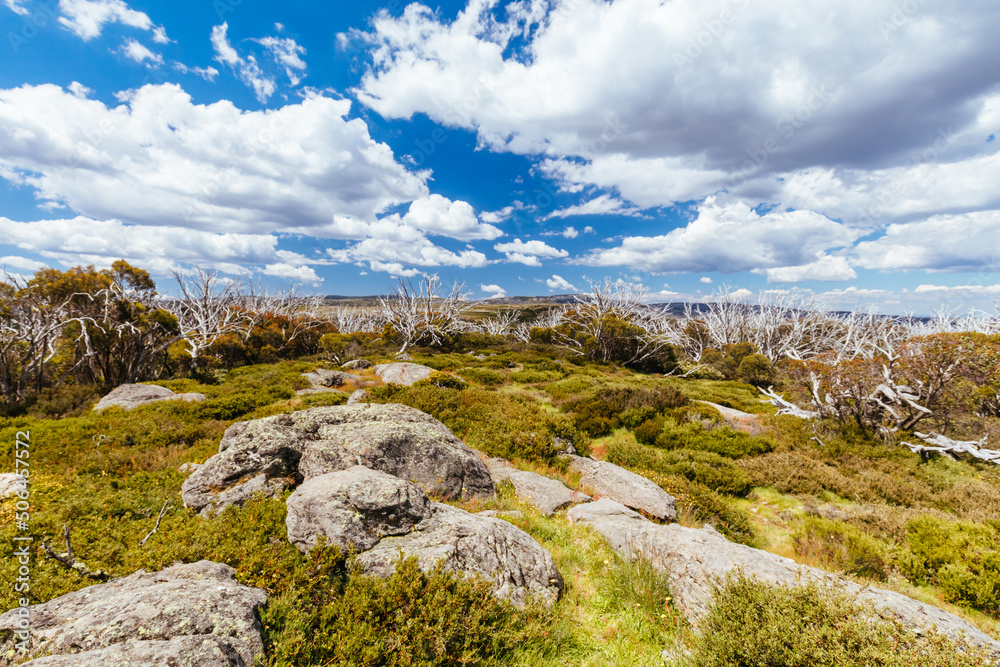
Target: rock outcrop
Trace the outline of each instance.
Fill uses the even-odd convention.
[[[132,575],[70,593],[30,608],[32,647],[38,653],[53,654],[25,664],[44,667],[68,665],[78,666],[195,665],[202,667],[250,667],[263,650],[258,612],[267,600],[266,592],[237,583],[231,566],[207,561],[174,565],[159,572],[149,573],[140,570]],[[13,649],[12,633],[19,629],[19,608],[0,615],[0,659]]]
[[[123,384],[113,390],[99,401],[94,407],[94,411],[101,411],[113,406],[128,410],[144,404],[167,400],[181,400],[195,402],[205,401],[206,395],[198,393],[184,393],[178,394],[166,388],[155,385],[135,384]]]
[[[550,603],[557,599],[564,585],[549,553],[527,534],[506,521],[472,514],[451,506],[430,501],[422,489],[416,485],[385,473],[357,466],[346,470],[329,473],[306,481],[289,497],[286,522],[290,541],[304,552],[313,547],[322,534],[329,543],[360,552],[357,560],[367,574],[389,577],[394,571],[400,553],[417,558],[421,569],[430,571],[440,560],[446,570],[482,577],[490,581],[495,595],[521,605],[529,595],[535,594]]]
[[[27,489],[27,478],[20,474],[16,473],[2,473],[0,476],[0,501],[15,495],[19,492]]]
[[[510,481],[518,498],[531,504],[546,516],[550,516],[556,511],[575,504],[592,501],[590,496],[570,489],[561,482],[529,471],[519,470],[503,459],[497,458],[486,458],[485,463],[495,484],[504,481]]]
[[[434,371],[434,369],[420,364],[395,362],[395,363],[382,364],[374,366],[374,373],[381,378],[383,382],[387,384],[394,383],[408,386],[413,384],[418,381],[429,378]]]
[[[608,498],[660,520],[671,521],[676,518],[676,499],[654,483],[642,476],[610,463],[571,455],[568,466],[569,471],[581,475],[581,488],[592,491],[595,496]]]
[[[450,498],[491,496],[494,486],[485,465],[447,427],[425,413],[403,405],[356,404],[314,408],[294,413],[234,424],[226,431],[220,443],[220,451],[186,479],[182,487],[182,497],[187,507],[217,509],[233,502],[241,502],[258,490],[276,489],[276,479],[292,486],[323,474],[360,465],[418,483],[431,492]],[[253,484],[255,490],[248,494],[238,487]]]
[[[798,585],[806,581],[828,582],[891,615],[908,627],[922,631],[936,627],[937,631],[956,639],[961,635],[973,645],[984,647],[1000,657],[1000,643],[957,616],[898,593],[860,585],[820,569],[799,565],[790,559],[729,541],[713,529],[693,529],[676,524],[659,525],[607,498],[574,507],[566,514],[572,522],[591,526],[606,539],[615,551],[626,558],[642,557],[666,573],[675,606],[695,625],[709,611],[715,588],[732,570],[741,569],[744,574],[773,585]]]
[[[349,396],[346,405],[353,405],[359,403],[363,399],[368,396],[368,391],[363,389],[358,389]]]
[[[696,401],[716,409],[723,418],[728,426],[734,430],[739,431],[755,436],[763,434],[765,430],[763,424],[761,415],[746,413],[736,409],[731,408],[707,401]]]
[[[341,367],[347,370],[360,370],[372,368],[373,364],[371,362],[364,359],[355,359],[344,363]]]

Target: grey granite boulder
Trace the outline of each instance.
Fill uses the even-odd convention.
[[[658,525],[618,503],[605,498],[571,508],[566,516],[575,524],[589,525],[604,537],[615,551],[626,558],[642,557],[666,573],[675,605],[693,625],[707,614],[712,602],[715,588],[729,572],[740,568],[745,575],[773,585],[797,585],[809,581],[829,583],[846,592],[857,595],[859,600],[873,603],[876,608],[893,616],[907,627],[923,631],[936,627],[937,631],[956,639],[963,635],[971,644],[985,648],[1000,657],[1000,643],[957,616],[898,593],[860,585],[823,570],[801,565],[790,559],[729,541],[715,530],[689,528],[676,524]]]
[[[200,511],[201,516],[212,516],[220,512],[228,506],[233,505],[241,506],[256,495],[260,495],[264,497],[276,497],[289,486],[286,478],[268,478],[266,473],[261,473],[224,490],[213,496],[209,502]]]
[[[305,482],[288,498],[286,522],[289,541],[304,552],[314,548],[320,535],[325,535],[328,542],[346,551],[352,548],[366,550],[374,546],[384,537],[408,533],[421,521],[432,515],[430,500],[420,488],[411,483],[390,475],[360,466],[355,466],[346,470],[333,472],[312,478]]]
[[[676,500],[656,484],[642,476],[608,462],[569,455],[568,471],[581,475],[581,487],[592,492],[597,497],[605,497],[661,520],[671,521],[676,518]]]
[[[429,378],[434,371],[434,369],[420,364],[395,362],[397,363],[380,364],[374,367],[375,374],[381,378],[383,382],[387,384],[394,383],[408,386],[413,384],[418,381]]]
[[[495,484],[504,481],[510,481],[518,498],[531,504],[546,516],[550,516],[555,512],[571,505],[591,501],[591,496],[570,489],[561,482],[529,471],[519,470],[503,459],[495,458],[486,458],[485,463]]]
[[[223,436],[219,452],[186,479],[182,487],[182,497],[186,506],[201,509],[214,502],[216,507],[225,506],[218,497],[227,490],[263,474],[267,481],[280,478],[293,485],[326,473],[361,465],[415,482],[444,497],[462,498],[492,495],[494,487],[485,465],[443,424],[423,412],[403,405],[357,404],[346,406],[321,407],[232,425]]]
[[[129,640],[104,648],[67,655],[53,655],[35,659],[23,664],[33,667],[136,667],[140,666],[189,667],[251,667],[240,654],[240,642],[232,638],[212,635],[180,636],[169,640],[155,640],[143,641]]]
[[[329,473],[306,481],[288,498],[286,523],[290,541],[304,552],[315,546],[320,536],[325,536],[328,543],[359,552],[358,562],[366,573],[386,577],[393,573],[400,553],[417,558],[421,569],[430,571],[440,560],[446,570],[482,577],[492,582],[492,590],[496,596],[521,605],[532,593],[551,603],[557,599],[564,585],[549,553],[527,534],[506,521],[472,514],[451,506],[430,501],[422,489],[416,485],[385,473],[356,466],[346,470]]]
[[[0,500],[15,496],[18,492],[27,490],[27,478],[20,474],[16,473],[2,473],[0,476]]]
[[[368,391],[362,389],[358,389],[349,396],[346,405],[353,405],[359,403],[363,399],[368,396]]]
[[[152,665],[250,666],[263,649],[258,612],[268,600],[264,590],[247,587],[235,581],[233,567],[208,561],[201,562],[175,565],[154,573],[139,571],[129,576],[85,588],[30,607],[32,642],[34,652],[53,655],[26,663],[33,665]],[[0,615],[0,656],[7,656],[12,649],[19,619],[19,608]]]
[[[205,401],[205,394],[195,393],[184,393],[178,394],[166,388],[155,385],[135,384],[123,384],[113,390],[99,401],[94,407],[94,411],[101,411],[113,406],[128,410],[144,404],[166,400],[181,400],[195,402]]]
[[[371,362],[364,359],[355,359],[344,363],[341,367],[346,370],[360,370],[372,368],[373,364]]]
[[[342,371],[322,369],[318,369],[312,372],[303,373],[303,376],[310,381],[313,387],[319,387],[338,388],[353,382],[357,382],[361,380],[358,376]]]

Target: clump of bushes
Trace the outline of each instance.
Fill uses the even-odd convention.
[[[914,665],[929,667],[985,667],[993,662],[985,652],[965,647],[934,633],[916,634],[893,619],[882,617],[871,607],[860,603],[850,596],[814,583],[793,587],[773,586],[739,574],[731,574],[720,589],[695,641],[688,667],[907,667]]]
[[[687,397],[674,387],[666,385],[650,387],[638,385],[607,385],[599,388],[592,394],[567,404],[566,408],[572,414],[577,427],[594,437],[604,436],[620,426],[633,426],[663,411],[682,406],[688,402]]]
[[[699,421],[691,421],[679,422],[670,417],[648,420],[635,429],[636,438],[644,444],[670,450],[682,448],[711,452],[734,459],[750,456],[757,456],[773,451],[776,445],[768,439],[754,436],[723,426],[709,428]]]
[[[637,443],[626,437],[616,437],[608,443],[605,455],[608,461],[631,469],[646,470],[665,475],[678,476],[703,485],[715,491],[729,495],[744,497],[753,489],[753,483],[747,473],[729,459],[711,452],[683,449],[672,451],[663,451]]]
[[[462,367],[456,372],[464,379],[477,384],[488,387],[494,387],[504,384],[507,380],[507,374],[499,370],[490,368]]]
[[[800,556],[816,558],[828,567],[852,574],[882,580],[886,580],[892,572],[897,558],[896,550],[884,542],[847,523],[813,516],[805,518],[794,534],[793,538],[795,551]]]
[[[401,403],[423,411],[440,420],[471,447],[497,457],[556,463],[556,454],[562,448],[556,443],[557,438],[569,441],[583,456],[590,452],[589,441],[566,417],[545,412],[539,404],[523,397],[472,387],[461,389],[417,385],[412,386],[388,385],[371,389],[367,401],[379,403]]]
[[[917,558],[915,564],[906,575],[915,580],[930,579],[942,589],[948,601],[981,609],[994,615],[1000,614],[1000,531],[996,525],[957,521],[947,521],[936,517],[923,515],[911,519],[907,526],[909,548]]]

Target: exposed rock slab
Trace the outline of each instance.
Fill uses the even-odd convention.
[[[209,503],[199,512],[203,516],[211,516],[217,514],[230,505],[241,506],[258,494],[264,497],[276,497],[289,486],[286,478],[268,478],[264,472],[222,491],[213,497]]]
[[[639,510],[655,518],[669,522],[676,518],[676,499],[656,484],[642,476],[610,463],[576,456],[569,456],[569,471],[581,475],[581,487],[591,490],[595,496],[608,498],[635,510]]]
[[[355,359],[344,363],[341,367],[346,370],[360,370],[372,368],[373,364],[369,361],[364,359]]]
[[[475,515],[447,505],[430,501],[420,487],[387,474],[357,466],[348,470],[329,473],[305,482],[288,500],[287,523],[290,541],[303,551],[308,551],[323,534],[329,543],[360,551],[358,561],[366,573],[383,577],[393,574],[400,553],[418,558],[419,567],[427,572],[440,561],[446,570],[482,577],[491,581],[494,595],[521,605],[532,593],[551,603],[557,599],[564,585],[549,553],[531,537],[506,521]]]
[[[465,498],[493,494],[494,486],[485,465],[443,424],[424,412],[402,405],[356,404],[345,406],[327,406],[232,425],[225,433],[220,444],[220,451],[186,479],[182,487],[182,497],[186,506],[201,509],[212,503],[220,509],[230,498],[218,498],[226,491],[262,474],[268,482],[280,478],[292,485],[326,473],[361,465],[415,482],[445,497]]]
[[[546,516],[550,516],[556,511],[575,504],[592,501],[590,496],[568,488],[562,482],[528,471],[519,470],[503,459],[497,458],[486,458],[485,463],[495,484],[504,481],[510,481],[514,487],[515,493],[518,498],[531,504]]]
[[[434,371],[432,368],[418,364],[402,362],[396,362],[394,363],[382,364],[374,366],[374,373],[380,377],[387,384],[394,383],[408,386],[413,384],[418,381],[429,378]]]
[[[315,387],[339,388],[350,383],[360,381],[361,377],[346,372],[334,370],[322,369],[302,374]]]
[[[755,436],[760,435],[764,432],[764,428],[761,416],[754,414],[746,413],[736,409],[731,408],[707,401],[699,400],[697,402],[710,406],[719,412],[728,426],[734,430],[739,431]]]
[[[166,400],[182,400],[196,402],[205,401],[206,395],[198,393],[182,393],[178,394],[166,388],[155,385],[135,384],[123,384],[113,390],[99,401],[94,407],[94,411],[101,411],[110,407],[115,406],[127,410],[149,403]]]
[[[252,667],[240,655],[238,641],[231,638],[211,635],[182,636],[169,640],[135,641],[131,640],[104,648],[70,655],[56,655],[35,659],[23,664],[32,667],[133,667],[144,666],[195,667]]]
[[[959,617],[901,594],[872,587],[865,587],[823,570],[801,565],[790,559],[729,541],[715,530],[687,528],[677,524],[659,525],[616,502],[604,498],[594,502],[574,507],[566,514],[572,522],[589,525],[606,538],[613,549],[625,558],[642,557],[667,574],[674,603],[690,622],[695,624],[707,614],[713,599],[714,589],[730,571],[739,568],[747,575],[773,585],[798,585],[809,580],[830,583],[896,617],[905,625],[914,629],[927,630],[935,626],[939,632],[957,639],[962,633],[971,644],[984,647],[1000,657],[1000,643],[990,637]]]
[[[266,592],[236,583],[232,566],[207,561],[174,565],[154,574],[140,571],[129,576],[70,593],[30,608],[33,649],[38,652],[65,656],[40,658],[29,665],[148,665],[193,664],[210,666],[251,665],[263,649],[258,611],[267,601]],[[6,655],[13,645],[12,633],[18,629],[18,608],[0,616],[0,655]],[[205,658],[199,662],[169,662],[169,656],[200,655]]]
[[[2,473],[0,476],[0,500],[6,499],[15,495],[19,492],[27,489],[27,478],[20,474],[16,473]]]
[[[353,405],[359,403],[364,398],[368,396],[368,392],[363,389],[358,389],[349,396],[346,405]]]

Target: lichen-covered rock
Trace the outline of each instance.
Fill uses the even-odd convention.
[[[479,576],[491,581],[494,595],[522,605],[531,594],[551,605],[557,600],[564,586],[562,578],[555,566],[550,554],[529,535],[506,521],[472,514],[448,505],[433,503],[434,514],[416,526],[414,531],[403,536],[383,538],[376,546],[360,555],[358,561],[369,575],[386,576],[393,573],[399,552],[416,557],[421,569],[428,571],[441,561],[444,569]]]
[[[27,478],[20,474],[16,473],[4,473],[0,475],[0,500],[14,496],[19,492],[27,490]]]
[[[184,393],[178,394],[166,388],[155,385],[135,384],[123,384],[113,390],[99,401],[94,407],[94,411],[102,411],[110,407],[115,406],[127,410],[149,403],[166,400],[180,400],[196,402],[204,401],[206,398],[204,394],[196,393]]]
[[[190,474],[200,468],[202,464],[191,462],[186,463],[182,464],[178,467],[178,471],[186,475]]]
[[[597,501],[571,508],[567,515],[572,522],[591,526],[606,539],[614,550],[625,558],[641,557],[666,573],[674,603],[691,624],[697,624],[707,613],[712,603],[715,589],[729,572],[737,569],[766,583],[793,586],[809,581],[830,583],[892,615],[907,627],[923,631],[936,627],[937,631],[956,639],[964,635],[966,641],[985,648],[1000,657],[1000,643],[957,616],[898,593],[860,585],[820,569],[800,565],[788,558],[731,542],[715,530],[689,528],[676,524],[658,525],[619,503],[603,498]]]
[[[380,364],[374,367],[374,372],[387,384],[394,383],[408,386],[413,384],[418,381],[429,378],[435,369],[420,364],[395,362],[397,363]]]
[[[312,372],[303,373],[304,377],[309,380],[313,387],[320,387],[337,388],[361,380],[358,376],[342,371],[323,369],[318,369]]]
[[[583,489],[592,491],[596,496],[605,497],[661,520],[670,521],[676,519],[676,500],[656,484],[642,476],[608,462],[569,455],[568,471],[581,475],[580,484]]]
[[[289,540],[304,552],[315,546],[320,536],[325,536],[328,543],[361,552],[357,560],[368,574],[388,577],[394,570],[400,552],[417,558],[421,569],[428,570],[441,560],[445,569],[483,577],[492,582],[494,594],[520,604],[532,593],[549,602],[555,602],[564,585],[549,553],[527,534],[505,521],[471,514],[460,509],[431,501],[419,486],[382,472],[356,466],[349,469],[330,473],[306,481],[288,498],[286,522]]]
[[[289,541],[304,552],[314,548],[320,535],[325,535],[329,544],[337,545],[345,552],[352,547],[362,551],[373,547],[384,537],[408,533],[420,522],[432,514],[431,504],[427,496],[419,487],[391,475],[355,465],[346,470],[329,473],[307,480],[288,498],[286,522]]]
[[[546,516],[550,516],[555,512],[571,505],[591,501],[591,496],[570,489],[561,482],[529,471],[519,470],[503,459],[495,458],[487,458],[485,462],[495,484],[504,481],[510,481],[514,487],[515,494],[518,498],[531,504]]]
[[[232,638],[209,635],[180,636],[169,640],[127,641],[104,648],[68,655],[56,655],[39,658],[22,664],[28,667],[143,667],[149,666],[180,667],[251,667],[240,654],[239,641]]]
[[[373,364],[369,361],[364,359],[355,359],[344,363],[341,367],[346,370],[360,370],[372,368]]]
[[[368,396],[368,391],[362,389],[358,389],[349,396],[346,405],[353,405],[361,402],[364,398]]]
[[[129,576],[85,588],[30,607],[32,646],[36,654],[54,654],[28,663],[34,665],[149,665],[250,666],[263,649],[258,612],[267,600],[266,592],[236,583],[232,566],[207,561],[174,565],[158,572],[148,573],[141,570]],[[19,608],[0,615],[0,656],[6,656],[14,648],[13,632],[18,629]],[[170,656],[179,656],[188,662],[170,662]]]
[[[217,508],[224,506],[218,497],[227,490],[263,473],[267,481],[279,478],[293,484],[331,472],[360,465],[413,481],[444,497],[462,498],[491,495],[495,489],[485,465],[439,421],[420,411],[403,405],[357,404],[346,406],[319,407],[294,413],[234,424],[227,430],[220,443],[220,451],[186,479],[182,487],[182,497],[186,506],[201,509],[214,502]]]

